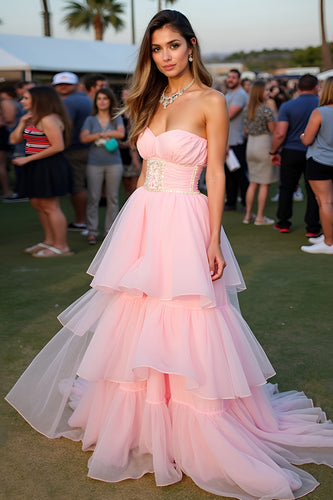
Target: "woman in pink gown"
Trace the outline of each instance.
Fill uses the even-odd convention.
[[[144,160],[137,188],[120,213],[88,271],[94,277],[89,291],[59,316],[64,327],[37,356],[7,396],[8,400],[35,429],[51,438],[62,436],[83,441],[83,450],[94,450],[89,462],[89,477],[111,482],[140,477],[148,472],[155,473],[156,485],[163,486],[178,482],[185,473],[202,488],[215,494],[244,500],[263,499],[292,499],[305,495],[319,485],[314,478],[294,465],[312,462],[333,465],[333,426],[302,392],[281,393],[265,380],[275,374],[272,366],[238,310],[237,292],[245,288],[241,274],[221,225],[224,194],[224,159],[228,130],[228,123],[224,96],[210,88],[212,80],[202,64],[197,40],[188,20],[178,11],[160,11],[151,21],[143,39],[127,109],[133,121],[132,138]],[[208,198],[197,191],[198,178],[205,165]]]

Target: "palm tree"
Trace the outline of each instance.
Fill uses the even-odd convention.
[[[131,24],[132,40],[132,44],[134,44],[136,43],[135,36],[135,25],[134,8],[134,0],[131,0]]]
[[[46,37],[50,37],[51,35],[50,18],[50,14],[47,0],[42,0],[42,4],[43,12],[42,11],[44,30],[44,36]]]
[[[110,25],[114,28],[116,32],[120,30],[124,27],[124,22],[119,15],[124,13],[124,8],[122,3],[115,0],[82,0],[82,3],[75,1],[69,1],[65,8],[69,12],[63,19],[64,22],[69,30],[82,29],[88,30],[93,26],[95,33],[95,40],[102,40],[105,29]]]
[[[325,0],[320,0],[320,20],[321,28],[322,50],[322,57],[323,63],[322,70],[324,71],[333,68],[333,64],[332,55],[330,49],[330,47],[326,40],[325,27],[324,1]]]

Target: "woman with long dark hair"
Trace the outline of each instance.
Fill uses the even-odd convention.
[[[95,244],[99,232],[98,228],[99,218],[98,213],[103,183],[105,180],[105,193],[107,204],[104,235],[108,232],[118,213],[119,209],[119,204],[118,199],[123,167],[117,140],[122,139],[125,134],[125,130],[122,118],[118,116],[114,118],[116,111],[117,103],[115,95],[111,89],[105,88],[97,91],[94,99],[92,116],[87,117],[82,127],[80,138],[81,142],[90,145],[87,169],[87,181],[88,199],[87,212],[88,244]],[[114,145],[108,149],[108,144]]]
[[[65,158],[63,152],[70,139],[70,119],[57,93],[52,87],[44,86],[36,86],[24,92],[21,102],[27,113],[22,116],[18,125],[10,135],[10,143],[17,144],[26,139],[25,157],[17,157],[12,160],[13,164],[19,166],[22,170],[19,189],[21,194],[29,197],[31,204],[38,214],[44,233],[44,241],[25,249],[25,252],[41,258],[72,255],[67,242],[67,221],[60,205],[59,197],[71,192],[72,182],[71,167]]]
[[[157,485],[166,486],[181,480],[184,472],[202,488],[218,495],[244,499],[291,499],[307,494],[319,484],[308,474],[292,465],[313,461],[333,465],[333,425],[325,420],[321,410],[314,408],[304,394],[295,392],[281,393],[265,380],[275,374],[264,352],[241,316],[236,295],[245,285],[221,224],[224,196],[224,163],[228,134],[228,117],[224,96],[211,88],[211,78],[202,65],[197,39],[187,18],[177,11],[165,10],[156,14],[149,24],[142,43],[133,84],[127,103],[133,127],[132,141],[136,142],[144,163],[137,188],[119,215],[88,271],[94,277],[91,290],[59,316],[64,327],[32,363],[6,398],[36,429],[50,437],[64,436],[83,441],[84,450],[95,450],[89,460],[89,477],[111,482],[140,477],[154,471]],[[207,198],[197,190],[200,173],[207,164]]]

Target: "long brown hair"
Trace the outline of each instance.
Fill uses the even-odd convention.
[[[110,102],[108,111],[110,116],[110,120],[112,120],[116,110],[117,106],[117,100],[115,95],[111,88],[103,88],[101,89],[100,89],[96,92],[94,100],[93,105],[92,115],[96,115],[98,113],[97,100],[98,95],[102,94],[106,96],[109,100]]]
[[[320,99],[320,106],[328,105],[333,104],[333,77],[328,77],[325,81],[322,88]]]
[[[249,120],[255,120],[256,116],[256,111],[260,105],[264,104],[265,100],[265,94],[264,96],[265,88],[265,82],[262,80],[256,80],[253,84],[249,95],[249,99],[247,107],[248,115]]]
[[[188,46],[192,48],[193,62],[190,63],[190,68],[195,81],[203,83],[210,87],[212,84],[212,77],[206,69],[202,61],[198,40],[193,46],[192,41],[196,36],[190,23],[186,17],[178,11],[165,9],[159,12],[152,18],[146,30],[140,47],[137,65],[133,77],[133,81],[126,104],[124,109],[131,118],[132,124],[132,130],[130,136],[131,143],[134,144],[140,134],[149,124],[157,108],[161,94],[168,82],[167,77],[158,70],[152,59],[152,36],[153,32],[167,25],[180,34],[187,42]]]
[[[70,144],[71,136],[71,121],[67,111],[60,97],[54,88],[50,86],[41,86],[43,85],[30,88],[27,92],[31,94],[32,103],[31,110],[33,118],[33,121],[35,125],[44,117],[51,114],[55,114],[59,116],[64,126],[63,134],[66,147]]]

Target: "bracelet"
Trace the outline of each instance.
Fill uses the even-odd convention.
[[[269,152],[269,155],[274,155],[278,154],[278,151],[274,151],[276,152]]]

